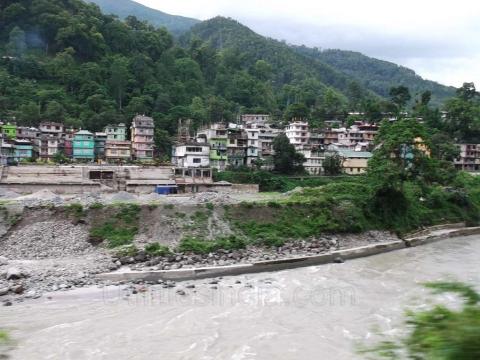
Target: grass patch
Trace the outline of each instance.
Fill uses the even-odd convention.
[[[99,202],[94,202],[96,203],[92,203],[89,207],[91,209],[100,209],[104,208],[104,204]]]
[[[154,242],[154,243],[147,244],[145,247],[145,252],[150,255],[155,256],[167,256],[172,254],[171,250],[167,246],[159,244],[158,242]]]
[[[118,257],[132,257],[137,255],[139,251],[137,247],[136,246],[132,244],[130,244],[126,245],[120,246],[115,249],[115,255]]]
[[[138,215],[141,209],[137,204],[122,204],[114,207],[116,209],[116,213],[107,221],[91,228],[90,233],[90,238],[93,243],[99,243],[107,240],[107,247],[112,248],[130,244],[138,232]]]
[[[208,210],[213,211],[214,209],[214,204],[213,204],[209,202],[205,204],[205,206]]]
[[[66,207],[67,213],[72,216],[76,219],[80,219],[84,217],[85,216],[85,212],[83,207],[82,204],[78,203],[72,203]]]
[[[164,209],[169,210],[174,209],[174,205],[172,204],[165,204],[164,207]]]

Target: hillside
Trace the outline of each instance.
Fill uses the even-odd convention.
[[[437,104],[441,103],[445,98],[452,97],[455,92],[455,88],[442,85],[433,81],[423,79],[423,78],[410,69],[387,61],[380,60],[366,56],[358,52],[332,49],[323,50],[313,49],[303,46],[292,46],[299,53],[317,59],[337,69],[350,76],[355,78],[364,86],[382,96],[387,97],[389,89],[394,86],[403,85],[408,87],[413,94],[428,90],[432,92],[432,103]]]
[[[259,59],[265,60],[272,64],[276,77],[277,86],[293,82],[298,83],[307,78],[314,78],[326,86],[330,86],[343,93],[348,95],[352,82],[357,83],[367,91],[382,97],[388,97],[388,92],[392,86],[405,85],[411,89],[412,94],[420,93],[426,90],[432,91],[432,102],[438,104],[454,94],[454,89],[434,82],[423,79],[412,70],[384,61],[368,57],[359,53],[337,50],[329,50],[321,51],[303,46],[290,46],[283,42],[261,36],[234,20],[220,17],[197,24],[186,34],[182,38],[184,45],[191,39],[196,37],[208,42],[218,49],[235,49],[244,54],[247,61],[253,62]]]
[[[199,20],[181,16],[171,15],[148,7],[131,0],[84,0],[87,2],[92,2],[98,5],[104,14],[113,14],[123,19],[130,15],[134,16],[143,21],[147,21],[151,24],[157,27],[165,27],[173,34],[178,35],[187,31],[194,25],[200,22]]]

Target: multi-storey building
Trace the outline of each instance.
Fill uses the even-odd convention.
[[[104,131],[107,135],[107,140],[116,141],[125,141],[126,139],[126,126],[123,122],[118,124],[112,125],[107,125],[104,129]]]
[[[227,147],[228,138],[227,137],[227,129],[225,125],[226,124],[216,123],[207,128],[201,130],[197,132],[197,139],[202,142],[210,144],[210,166],[218,170],[225,170],[228,164]]]
[[[269,122],[270,120],[270,115],[264,114],[243,114],[245,115],[241,115],[241,121],[246,124],[251,123],[264,124]]]
[[[35,157],[32,141],[25,139],[16,139],[14,142],[14,161],[19,162],[34,159]]]
[[[255,165],[259,158],[259,144],[260,146],[259,137],[260,132],[258,128],[254,127],[247,127],[245,130],[247,135],[247,139],[246,160],[246,165],[251,166]]]
[[[74,136],[76,132],[76,130],[72,129],[66,129],[63,139],[63,151],[65,156],[69,158],[73,158],[73,146]]]
[[[41,159],[45,161],[52,160],[55,155],[60,151],[60,138],[54,135],[45,134],[41,134],[38,140],[38,148],[40,160]]]
[[[154,142],[154,122],[152,118],[144,115],[136,115],[132,122],[131,129],[132,156],[137,160],[153,160]]]
[[[16,139],[17,133],[17,126],[15,123],[11,123],[7,122],[8,123],[0,123],[1,132],[4,137],[5,140],[12,140]]]
[[[305,148],[299,151],[299,152],[303,154],[305,158],[305,162],[303,164],[305,170],[311,175],[321,175],[324,173],[323,166],[323,162],[325,158],[325,152],[322,147],[305,146]]]
[[[227,132],[228,140],[227,147],[228,165],[235,168],[238,167],[246,165],[247,145],[248,140],[246,133],[240,125],[230,124]]]
[[[14,145],[8,140],[7,136],[2,133],[1,135],[0,133],[0,165],[7,166],[5,165],[10,165],[14,164]]]
[[[43,122],[39,124],[39,129],[42,134],[52,136],[59,138],[62,138],[64,133],[64,126],[62,123],[52,122]]]
[[[129,161],[131,158],[131,143],[128,141],[111,140],[107,140],[105,146],[105,158],[107,162],[116,163],[123,163]]]
[[[95,159],[94,148],[94,134],[86,130],[81,130],[74,133],[73,146],[73,158],[76,160],[88,161],[92,161]]]
[[[96,132],[94,136],[94,150],[95,158],[98,159],[105,159],[105,147],[107,139],[107,134],[103,132]]]
[[[460,151],[458,158],[454,160],[454,164],[457,169],[465,171],[480,171],[480,144],[458,144],[457,146]]]
[[[185,168],[206,167],[210,167],[210,147],[207,143],[195,142],[189,142],[185,144],[179,144],[175,145],[172,149],[172,162],[174,166]]]
[[[294,145],[296,150],[300,150],[304,146],[309,144],[310,133],[309,130],[309,123],[303,120],[293,119],[295,120],[285,127],[285,134],[289,140],[290,144]]]

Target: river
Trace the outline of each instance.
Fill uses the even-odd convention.
[[[377,338],[379,332],[389,336],[398,335],[402,328],[403,312],[408,308],[425,308],[428,292],[420,284],[427,281],[459,279],[480,288],[480,235],[448,239],[427,245],[350,261],[343,264],[332,264],[277,272],[225,278],[217,285],[207,284],[208,279],[189,283],[197,285],[195,289],[186,289],[187,295],[179,296],[174,289],[157,288],[125,298],[123,291],[116,287],[83,289],[53,294],[51,299],[43,298],[26,303],[0,309],[0,327],[7,328],[16,341],[15,349],[11,353],[13,359],[25,360],[56,359],[68,360],[147,359],[335,359],[360,359],[355,350],[357,344],[365,344]],[[453,297],[443,297],[444,301],[455,301]]]

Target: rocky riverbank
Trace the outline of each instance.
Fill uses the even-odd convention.
[[[135,256],[118,257],[114,253],[98,246],[93,246],[88,240],[88,232],[84,224],[73,225],[70,221],[41,221],[32,226],[15,230],[0,241],[0,250],[3,255],[0,259],[0,298],[4,305],[11,305],[15,302],[31,298],[37,298],[46,293],[69,290],[86,286],[112,284],[97,279],[94,275],[119,269],[139,271],[164,270],[213,266],[223,266],[250,263],[263,260],[281,259],[326,253],[332,250],[344,249],[395,240],[395,236],[385,232],[374,231],[361,234],[327,235],[318,238],[301,241],[289,242],[281,247],[273,248],[262,248],[250,246],[245,249],[225,251],[221,250],[207,254],[199,255],[181,252],[176,252],[166,256],[152,256],[142,250]],[[175,286],[174,282],[165,282],[163,287],[170,288]],[[132,291],[138,288],[132,287]]]

